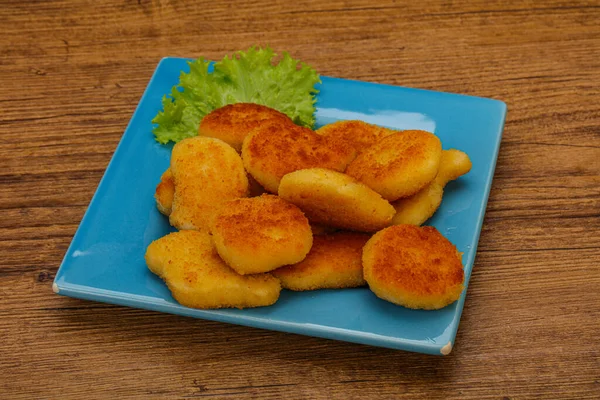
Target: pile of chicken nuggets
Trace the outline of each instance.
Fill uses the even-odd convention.
[[[149,269],[165,281],[175,299],[184,306],[205,309],[231,307],[242,308],[272,305],[277,301],[282,288],[295,291],[353,288],[367,285],[380,298],[405,307],[420,309],[439,309],[457,300],[463,289],[464,275],[460,252],[433,227],[420,227],[440,207],[445,184],[470,171],[470,157],[458,150],[443,150],[440,140],[432,133],[419,130],[398,131],[358,121],[339,121],[314,131],[294,124],[286,115],[268,107],[247,103],[236,103],[214,110],[201,121],[198,136],[180,141],[173,147],[170,166],[163,174],[155,192],[157,207],[178,231],[154,241],[148,246],[145,258]]]

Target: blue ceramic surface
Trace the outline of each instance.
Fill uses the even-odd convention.
[[[153,194],[162,172],[168,167],[171,147],[158,144],[153,137],[151,120],[161,108],[161,99],[177,82],[181,70],[189,70],[185,59],[165,58],[159,64],[109,165],[59,269],[53,287],[57,293],[68,296],[248,326],[431,354],[448,354],[452,348],[466,295],[466,288],[459,301],[439,311],[410,310],[380,300],[367,289],[325,290],[297,293],[284,290],[276,305],[257,309],[204,311],[183,307],[174,301],[164,283],[147,269],[144,260],[145,249],[150,242],[172,231],[167,219],[156,210]],[[445,149],[456,148],[468,153],[474,165],[470,173],[447,185],[441,207],[428,223],[434,226],[462,251],[467,283],[470,277],[497,157],[506,110],[505,104],[496,100],[325,77],[323,77],[318,98],[317,125],[321,125],[341,119],[358,119],[392,128],[429,130],[439,136]]]

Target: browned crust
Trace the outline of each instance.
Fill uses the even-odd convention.
[[[455,246],[438,232],[434,227],[419,227],[411,225],[399,225],[387,228],[377,233],[366,245],[363,261],[365,268],[365,276],[370,285],[376,285],[383,288],[389,292],[393,292],[418,299],[442,297],[453,291],[458,287],[462,288],[464,273],[460,255]]]
[[[174,178],[175,188],[172,211],[169,217],[171,224],[179,229],[208,229],[208,225],[222,202],[233,199],[246,196],[248,192],[248,182],[241,158],[231,147],[222,141],[214,138],[195,137],[183,140],[174,146],[171,158],[171,169]]]
[[[294,125],[289,125],[278,123],[271,123],[257,128],[245,139],[242,151],[242,155],[246,168],[260,184],[272,193],[276,193],[279,182],[284,175],[297,170],[316,167],[327,168],[342,172],[355,155],[355,151],[340,141],[334,140],[329,140],[322,136],[318,135],[310,129]]]
[[[327,234],[314,237],[313,246],[305,259],[299,263],[283,267],[273,271],[273,275],[281,279],[283,287],[294,290],[311,290],[327,288],[346,288],[362,286],[366,284],[362,272],[362,250],[371,235],[352,232],[337,232],[331,234]]]
[[[378,192],[385,198],[391,201],[414,194],[436,177],[441,157],[441,141],[430,132],[414,130],[407,130],[385,137],[358,155],[348,166],[345,173],[366,184]]]
[[[286,115],[272,108],[257,104],[251,103],[235,103],[216,109],[205,116],[200,123],[199,128],[199,135],[221,139],[233,147],[238,151],[241,151],[242,144],[245,137],[253,130],[266,122],[274,121],[285,124],[293,124],[292,120]]]
[[[373,145],[383,138],[397,132],[397,131],[387,128],[357,120],[342,120],[319,128],[316,132],[331,139],[334,139],[342,141],[359,152],[360,152]]]
[[[277,247],[272,250],[291,247],[295,250],[302,251],[304,238],[312,235],[311,229],[308,220],[298,207],[274,195],[264,194],[258,197],[250,198],[242,198],[230,201],[224,204],[220,212],[215,218],[212,230],[223,237],[223,243],[228,247],[235,247],[239,252],[246,251],[249,257],[257,251],[266,249],[270,244]],[[272,234],[275,229],[277,234]]]

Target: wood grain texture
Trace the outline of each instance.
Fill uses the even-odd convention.
[[[162,398],[459,399],[600,398],[600,4],[596,1],[540,1],[494,2],[483,0],[431,1],[259,1],[48,1],[6,0],[0,1],[0,317],[0,399]],[[254,44],[268,44],[302,59],[326,75],[497,98],[507,102],[509,110],[492,191],[461,325],[452,355],[441,358],[246,328],[66,298],[52,294],[52,279],[117,144],[158,61],[165,56],[203,56],[214,59]]]

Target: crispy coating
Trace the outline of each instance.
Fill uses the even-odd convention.
[[[294,125],[275,123],[261,125],[248,135],[244,141],[242,149],[242,157],[247,170],[267,191],[277,194],[280,180],[283,176],[296,170],[316,167],[327,168],[339,171],[343,171],[355,155],[355,151],[341,141],[328,138],[318,135],[310,129]]]
[[[228,265],[240,274],[252,274],[271,271],[284,265],[296,263],[304,259],[312,246],[313,238],[311,228],[307,219],[299,208],[276,196],[266,194],[258,197],[238,199],[225,203],[215,218],[211,230],[218,253]]]
[[[347,175],[339,172],[321,168],[313,168],[296,171],[284,176],[279,187],[279,196],[288,201],[298,206],[313,223],[364,232],[373,232],[390,225],[393,216],[395,211],[391,204],[370,188]]]
[[[358,153],[374,144],[381,139],[385,137],[398,132],[398,131],[372,124],[367,123],[359,120],[343,120],[325,125],[316,131],[318,134],[345,142],[349,146],[355,149]]]
[[[274,109],[265,106],[252,103],[235,103],[214,110],[205,116],[200,123],[199,128],[199,136],[212,137],[223,140],[239,152],[241,151],[243,140],[251,131],[266,122],[275,121],[287,124],[293,124],[293,121],[286,115]]]
[[[171,170],[175,184],[175,189],[169,223],[179,229],[198,229],[208,230],[211,219],[217,211],[221,203],[233,199],[246,196],[248,192],[248,180],[240,157],[231,146],[218,139],[202,137],[193,137],[181,141],[173,147],[171,159]]]
[[[442,150],[440,165],[436,178],[424,188],[412,196],[400,199],[392,203],[396,211],[392,224],[397,225],[404,224],[421,225],[427,220],[432,217],[441,204],[445,185],[450,181],[456,179],[470,171],[472,164],[467,154],[458,150]]]
[[[386,199],[392,201],[412,195],[422,189],[436,177],[441,157],[441,141],[433,134],[425,131],[413,130],[399,132],[383,138],[373,145],[360,153],[348,166],[345,173],[364,183],[380,194]]]
[[[450,304],[458,299],[463,289],[464,273],[460,255],[455,246],[444,237],[433,227],[419,227],[412,225],[397,225],[385,229],[377,233],[368,241],[363,250],[363,265],[364,277],[372,291],[380,298],[408,308],[419,309],[440,309]]]
[[[170,168],[168,168],[161,177],[161,181],[157,186],[155,196],[158,210],[164,215],[169,216],[171,212],[173,199],[175,190],[175,183]],[[265,189],[249,174],[247,175],[248,181],[248,197],[255,197],[266,193]]]
[[[243,276],[238,274],[226,265],[218,255],[211,238],[207,232],[199,231],[183,231],[172,233],[153,242],[148,246],[145,257],[148,268],[165,281],[176,301],[187,307],[206,309],[235,307],[240,308],[266,306],[274,304],[278,299],[281,288],[279,280],[269,274],[260,274],[249,276]]]
[[[307,257],[299,263],[278,268],[271,274],[280,279],[283,288],[299,291],[322,289],[338,289],[364,286],[366,283],[363,277],[362,264],[362,250],[371,235],[355,232],[337,232],[337,233],[321,235],[314,238],[313,246]]]
[[[170,168],[166,168],[168,169],[162,174],[161,179],[155,190],[155,198],[158,210],[164,215],[169,216],[171,212],[175,188],[174,180]]]

